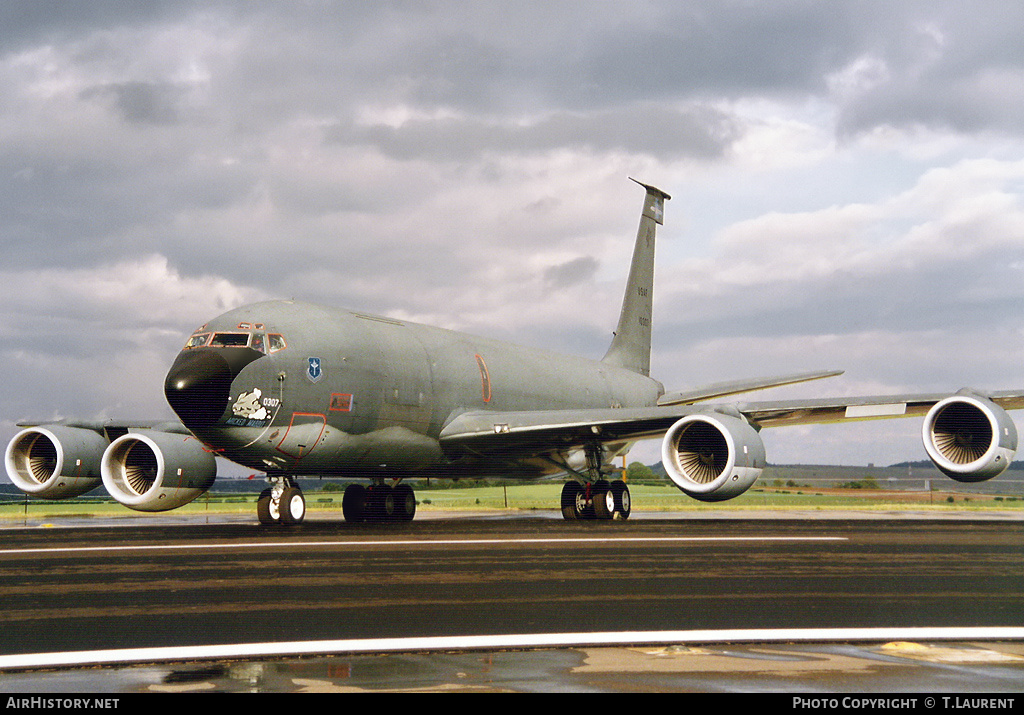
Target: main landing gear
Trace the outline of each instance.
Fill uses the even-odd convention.
[[[386,522],[390,521],[407,522],[412,520],[416,511],[416,499],[413,489],[407,484],[399,484],[391,486],[382,482],[376,482],[367,487],[360,484],[351,484],[345,489],[342,506],[343,514],[347,522]]]
[[[344,493],[342,507],[344,518],[350,522],[362,522],[411,521],[415,514],[417,504],[414,491],[409,485],[401,484],[393,486],[378,482],[366,487],[360,484],[349,484]],[[257,514],[260,523],[265,525],[298,524],[303,521],[306,509],[305,500],[297,482],[288,477],[272,478],[272,485],[262,492],[257,502]]]
[[[614,519],[623,520],[628,519],[631,511],[631,504],[628,486],[620,480],[609,482],[603,479],[592,483],[583,483],[571,480],[564,485],[561,496],[561,508],[563,517],[567,520],[596,519]]]

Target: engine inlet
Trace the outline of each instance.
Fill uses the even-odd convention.
[[[718,478],[727,467],[729,455],[729,447],[722,433],[715,427],[709,423],[698,421],[686,425],[679,433],[676,440],[677,462],[682,472],[697,484],[708,484]]]
[[[942,409],[935,416],[932,422],[931,433],[934,446],[942,455],[953,464],[964,465],[972,463],[982,458],[990,448],[993,438],[991,423],[984,413],[969,403],[961,402],[953,402]]]
[[[58,456],[56,448],[52,441],[43,434],[37,432],[28,434],[12,448],[12,462],[21,477],[34,480],[37,484],[44,484],[56,473],[58,462]]]
[[[153,451],[144,442],[137,442],[131,445],[124,457],[122,466],[125,482],[136,494],[142,495],[149,491],[155,482],[159,471],[159,464]]]

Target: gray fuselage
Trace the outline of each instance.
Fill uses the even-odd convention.
[[[253,469],[295,475],[464,477],[494,475],[537,477],[561,471],[551,459],[524,460],[510,454],[507,459],[479,459],[470,454],[446,454],[439,437],[446,423],[465,411],[517,411],[654,406],[663,389],[660,383],[636,372],[599,361],[557,354],[420,324],[289,301],[252,304],[226,313],[197,330],[175,364],[203,352],[216,352],[233,365],[226,407],[218,418],[190,424],[184,411],[173,405],[194,434],[225,457]],[[173,384],[173,366],[167,384]]]

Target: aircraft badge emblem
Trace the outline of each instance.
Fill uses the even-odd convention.
[[[309,357],[308,360],[307,377],[313,382],[317,382],[322,376],[321,359],[317,357]]]

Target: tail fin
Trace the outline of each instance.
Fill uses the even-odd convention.
[[[619,320],[611,345],[603,359],[606,363],[628,369],[646,376],[650,374],[651,333],[656,225],[663,225],[664,202],[672,197],[656,188],[631,179],[646,189],[646,195]]]

